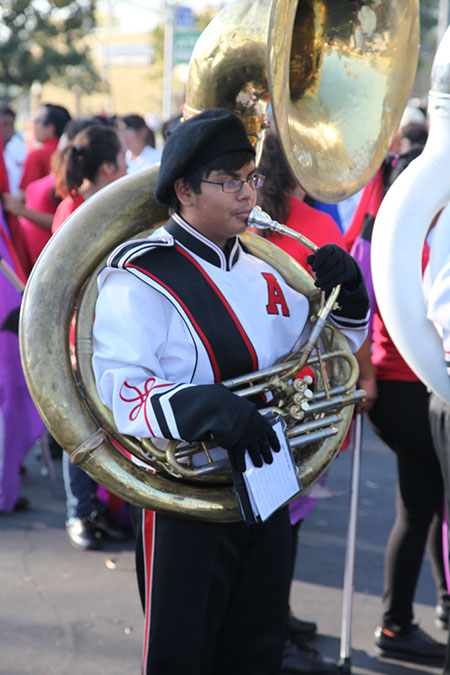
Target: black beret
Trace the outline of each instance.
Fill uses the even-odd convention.
[[[169,135],[163,149],[160,167],[155,188],[155,199],[162,204],[169,204],[172,200],[173,194],[173,184],[178,178],[189,175],[220,155],[238,150],[246,150],[256,154],[248,138],[247,132],[243,123],[234,113],[226,109],[216,108],[204,111],[179,124]]]

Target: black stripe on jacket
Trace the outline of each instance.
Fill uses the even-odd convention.
[[[206,348],[214,374],[216,382],[257,370],[258,366],[256,353],[241,324],[215,284],[189,252],[177,245],[172,248],[155,250],[138,257],[131,262],[124,265],[127,270],[137,270],[157,282],[167,291],[184,307],[198,335]]]

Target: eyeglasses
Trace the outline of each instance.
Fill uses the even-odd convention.
[[[199,182],[204,182],[214,184],[221,185],[223,192],[228,193],[236,193],[240,192],[244,183],[247,183],[252,190],[258,190],[264,184],[265,176],[261,174],[255,174],[246,180],[238,179],[228,179],[224,181],[215,181],[203,179]]]

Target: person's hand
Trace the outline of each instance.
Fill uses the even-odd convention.
[[[13,214],[13,215],[20,216],[25,206],[24,198],[20,195],[13,195],[9,193],[2,193],[2,203],[5,210],[6,211]]]
[[[231,448],[226,448],[231,454],[239,471],[244,472],[246,467],[245,464],[245,452],[248,451],[253,463],[257,467],[262,467],[263,463],[271,464],[273,460],[272,453],[280,451],[280,445],[277,436],[270,423],[255,409],[251,414],[237,442]]]
[[[348,290],[353,290],[358,286],[360,279],[360,271],[356,262],[349,253],[336,244],[326,244],[319,249],[316,254],[312,254],[307,257],[307,261],[316,277],[315,286],[324,291],[328,291],[340,284],[343,287]]]

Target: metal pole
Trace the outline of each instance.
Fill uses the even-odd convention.
[[[354,423],[354,436],[352,458],[349,517],[344,575],[342,620],[341,625],[341,638],[339,667],[342,673],[351,673],[351,641],[352,607],[357,530],[361,453],[362,427],[362,414],[358,412],[355,416]]]
[[[163,103],[163,120],[170,119],[172,112],[172,83],[173,61],[174,24],[175,22],[175,5],[167,2],[165,6],[165,21],[164,44],[164,80]]]
[[[17,290],[22,294],[25,288],[25,285],[18,276],[14,270],[6,261],[1,255],[0,258],[0,270]]]
[[[104,29],[102,34],[103,36],[103,79],[106,85],[106,93],[108,113],[113,114],[115,110],[114,105],[114,99],[111,84],[111,57],[110,53],[111,45],[111,39],[114,25],[113,12],[114,11],[113,7],[114,3],[113,0],[107,0],[107,8]]]

